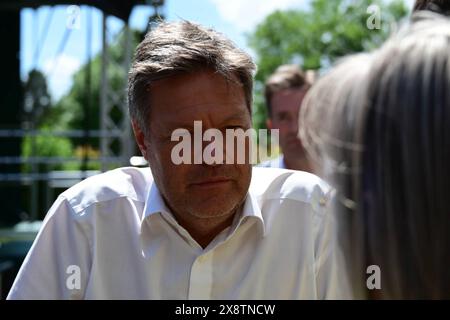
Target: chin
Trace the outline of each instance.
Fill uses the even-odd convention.
[[[189,210],[193,216],[200,218],[208,218],[223,217],[228,216],[234,213],[238,207],[242,204],[242,200],[236,198],[235,197],[236,201],[230,201],[230,198],[226,198],[222,195],[220,198],[216,197],[204,201],[193,208],[189,208],[192,210]]]

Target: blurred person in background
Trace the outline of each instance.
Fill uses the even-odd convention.
[[[364,111],[363,104],[368,74],[372,61],[372,54],[362,53],[341,59],[331,70],[317,81],[308,93],[305,98],[299,120],[301,129],[299,134],[310,157],[317,165],[316,172],[334,188],[333,203],[334,212],[338,225],[338,241],[346,257],[346,264],[345,269],[354,286],[354,297],[366,299],[366,288],[360,288],[362,279],[367,275],[362,271],[365,264],[354,242],[362,228],[358,225],[351,218],[357,215],[356,206],[355,190],[359,185],[355,177],[359,177],[359,169],[356,163],[362,149],[358,134]]]
[[[260,164],[261,167],[268,167],[289,169],[309,172],[313,172],[313,166],[308,158],[301,141],[298,136],[298,117],[300,108],[304,97],[311,85],[306,76],[298,66],[294,65],[283,65],[278,67],[274,73],[267,80],[265,86],[265,100],[267,108],[268,116],[266,123],[268,129],[279,129],[279,142],[282,155],[274,159],[268,160]],[[313,78],[311,71],[308,75],[309,79]]]
[[[321,162],[325,177],[336,189],[335,207],[340,225],[340,241],[347,256],[347,269],[353,281],[355,297],[364,298],[401,299],[450,299],[450,275],[448,271],[450,246],[450,205],[448,194],[450,186],[450,20],[431,13],[422,12],[416,14],[409,25],[389,40],[377,52],[350,57],[317,82],[307,95],[300,117],[301,136],[309,152]],[[381,280],[379,288],[368,288],[367,283],[369,265],[379,268]]]

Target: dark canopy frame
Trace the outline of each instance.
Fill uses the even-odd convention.
[[[150,5],[155,7],[162,6],[165,2],[162,0],[91,0],[79,1],[57,0],[2,0],[0,3],[0,11],[15,10],[19,10],[27,7],[32,8],[36,8],[40,6],[48,5],[52,6],[57,5],[87,5],[96,7],[108,15],[112,15],[126,22],[127,22],[131,13],[133,7],[137,5]]]

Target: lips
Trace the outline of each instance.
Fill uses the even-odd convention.
[[[209,187],[218,186],[222,185],[231,181],[231,179],[222,177],[218,177],[214,178],[211,178],[199,181],[191,184],[191,185],[201,187]]]

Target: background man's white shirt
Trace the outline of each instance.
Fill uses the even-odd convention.
[[[202,249],[183,227],[179,225],[165,205],[148,169],[120,168],[87,179],[61,194],[47,214],[42,228],[24,262],[7,299],[319,299],[352,298],[340,251],[336,243],[334,218],[328,206],[329,187],[317,177],[308,173],[277,169],[253,168],[252,182],[242,211],[235,217],[233,224],[214,239],[207,248]],[[78,275],[71,266],[77,266]]]
[[[286,169],[286,165],[285,164],[283,155],[281,155],[273,159],[270,159],[257,165],[257,167],[274,168],[279,168]]]

